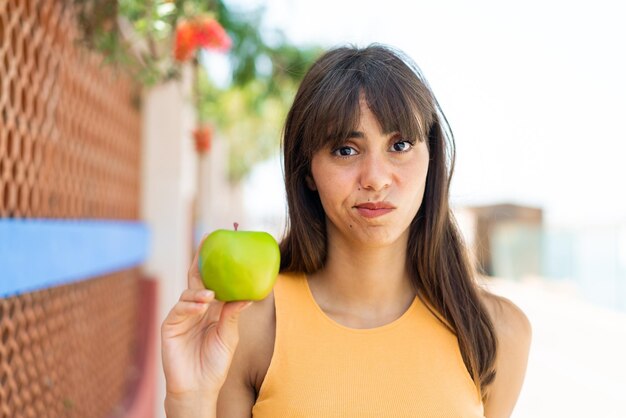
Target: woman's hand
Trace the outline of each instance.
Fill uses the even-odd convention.
[[[197,251],[188,273],[188,288],[182,293],[178,302],[169,313],[161,326],[162,350],[162,358],[166,381],[167,396],[179,400],[184,398],[197,400],[204,399],[209,403],[215,403],[220,390],[225,380],[239,339],[238,326],[239,313],[253,302],[225,302],[216,300],[212,291],[205,289],[200,276]]]

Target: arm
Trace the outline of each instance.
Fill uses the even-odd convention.
[[[170,416],[190,417],[194,416],[209,417],[250,418],[256,398],[256,386],[260,386],[265,373],[259,373],[264,369],[263,364],[267,363],[273,353],[274,327],[275,323],[273,293],[265,299],[255,303],[241,312],[238,321],[238,340],[226,378],[218,393],[208,395],[185,397],[183,401],[169,395],[165,408],[177,411]]]
[[[166,382],[166,396],[164,406],[168,418],[181,417],[217,417],[216,408],[219,393],[225,382],[239,341],[238,328],[238,321],[241,311],[248,306],[245,302],[231,302],[227,303],[215,301],[213,292],[194,288],[183,291],[179,301],[170,312],[161,327],[162,359]]]
[[[227,377],[239,340],[238,324],[240,315],[249,304],[245,302],[223,302],[216,300],[214,292],[204,289],[198,267],[198,254],[197,252],[188,272],[188,288],[181,295],[179,300],[169,313],[161,326],[161,340],[162,360],[166,383],[166,396],[164,405],[168,418],[215,417],[219,392]]]
[[[275,313],[273,291],[266,298],[253,304],[240,315],[239,330],[240,340],[234,355],[233,361],[225,383],[220,392],[217,404],[217,417],[249,418],[257,396],[257,392],[265,378],[266,372],[273,354],[275,334]]]
[[[514,304],[510,300],[495,296],[490,296],[487,303],[496,331],[498,346],[495,366],[496,370],[496,376],[494,382],[489,386],[484,406],[485,406],[485,418],[506,418],[510,417],[519,396],[525,376],[527,365],[532,333],[531,325],[525,314]]]

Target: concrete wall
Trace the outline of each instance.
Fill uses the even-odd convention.
[[[198,242],[202,235],[215,229],[232,227],[232,222],[245,223],[240,187],[229,184],[227,179],[228,163],[228,148],[226,140],[216,135],[210,152],[202,157],[198,157],[192,135],[196,120],[191,98],[192,74],[188,67],[183,74],[182,80],[156,87],[145,93],[143,104],[142,196],[142,218],[151,229],[152,236],[150,253],[144,268],[146,276],[158,279],[157,327],[153,343],[156,347],[156,398],[155,403],[156,417],[164,417],[163,403],[165,395],[165,383],[161,364],[160,325],[187,286],[187,272]]]
[[[143,105],[142,217],[151,229],[152,237],[150,252],[147,262],[144,267],[146,275],[157,279],[159,283],[159,296],[157,306],[157,326],[159,327],[167,314],[185,288],[188,268],[192,254],[192,221],[194,196],[197,188],[196,182],[197,164],[191,133],[195,123],[195,118],[190,99],[191,73],[187,68],[180,82],[172,82],[155,88],[145,93]],[[154,360],[157,378],[155,408],[157,417],[164,417],[163,404],[165,389],[160,352],[160,328],[153,335],[158,354]]]

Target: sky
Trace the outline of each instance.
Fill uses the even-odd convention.
[[[287,0],[258,1],[232,0],[227,4],[246,10],[260,5],[265,8],[264,29],[269,35],[272,29],[280,28],[294,44],[332,46],[352,43],[362,47],[373,42],[385,43],[401,49],[415,60],[426,76],[450,123],[456,139],[457,163],[452,183],[451,200],[454,205],[477,205],[506,202],[542,207],[547,225],[626,225],[626,127],[626,47],[625,5],[620,1],[545,1],[531,0],[523,2],[430,0],[409,2],[398,0],[373,1]],[[259,214],[283,211],[281,174],[279,160],[259,165],[248,183],[249,200]],[[270,194],[271,199],[260,199],[254,192]]]

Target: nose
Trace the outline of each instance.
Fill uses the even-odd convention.
[[[384,155],[380,155],[380,153],[372,152],[366,155],[362,162],[360,174],[360,184],[362,188],[374,191],[379,191],[390,186],[392,179],[392,173],[389,161],[386,161]]]

